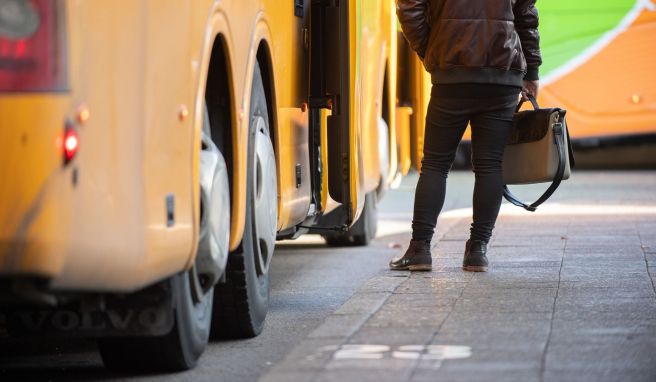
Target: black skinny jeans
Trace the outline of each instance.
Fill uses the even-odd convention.
[[[427,112],[422,167],[415,194],[412,238],[416,240],[431,241],[438,217],[444,204],[447,176],[454,160],[457,147],[469,121],[472,129],[472,162],[475,175],[475,184],[473,196],[473,221],[470,231],[470,239],[489,242],[499,212],[503,191],[502,162],[506,138],[512,123],[513,114],[518,101],[518,94],[507,96],[498,96],[483,98],[459,98],[437,96],[434,85]]]

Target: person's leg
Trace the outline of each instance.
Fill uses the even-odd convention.
[[[461,112],[465,107],[460,100],[431,97],[427,112],[422,167],[415,194],[413,219],[412,224],[412,239],[418,241],[430,241],[433,235],[438,216],[443,206],[446,188],[446,178],[454,160],[457,147],[467,126],[469,115]]]
[[[473,221],[470,232],[470,239],[487,243],[491,236],[499,211],[502,199],[503,189],[502,162],[506,139],[512,124],[512,120],[517,101],[517,96],[488,99],[481,103],[482,108],[481,112],[474,114],[471,119],[472,131],[472,164],[475,175],[475,184],[473,198]]]
[[[424,154],[421,171],[415,194],[414,211],[412,226],[413,230],[412,239],[405,253],[400,257],[392,259],[389,265],[392,270],[427,271],[432,270],[432,262],[430,244],[436,224],[437,218],[443,206],[445,195],[447,174],[455,157],[455,153],[468,122],[467,105],[460,100],[440,98],[432,96],[427,111],[424,144]]]

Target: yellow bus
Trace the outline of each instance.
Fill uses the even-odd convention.
[[[98,339],[100,352],[107,367],[180,370],[193,367],[211,336],[250,337],[262,332],[269,295],[269,267],[276,240],[313,232],[321,233],[330,245],[365,245],[375,236],[377,200],[395,179],[409,171],[415,132],[423,129],[421,80],[416,74],[417,60],[405,48],[399,57],[394,1],[275,0],[1,0],[0,11],[0,197],[0,336],[82,335]]]

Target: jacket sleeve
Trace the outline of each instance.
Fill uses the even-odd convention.
[[[524,78],[526,80],[539,80],[538,71],[542,61],[540,49],[540,37],[538,29],[539,21],[538,12],[535,6],[536,0],[517,0],[514,9],[515,23],[515,27],[520,39],[523,52],[526,59],[527,67],[527,72]]]
[[[412,49],[423,59],[425,55],[430,32],[429,15],[429,0],[397,0],[396,12],[404,34]]]

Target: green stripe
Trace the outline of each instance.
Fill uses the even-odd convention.
[[[543,59],[543,64],[540,71],[542,78],[564,64],[592,45],[607,32],[615,28],[626,15],[636,4],[636,0],[538,0],[537,5],[540,17],[541,48]]]

